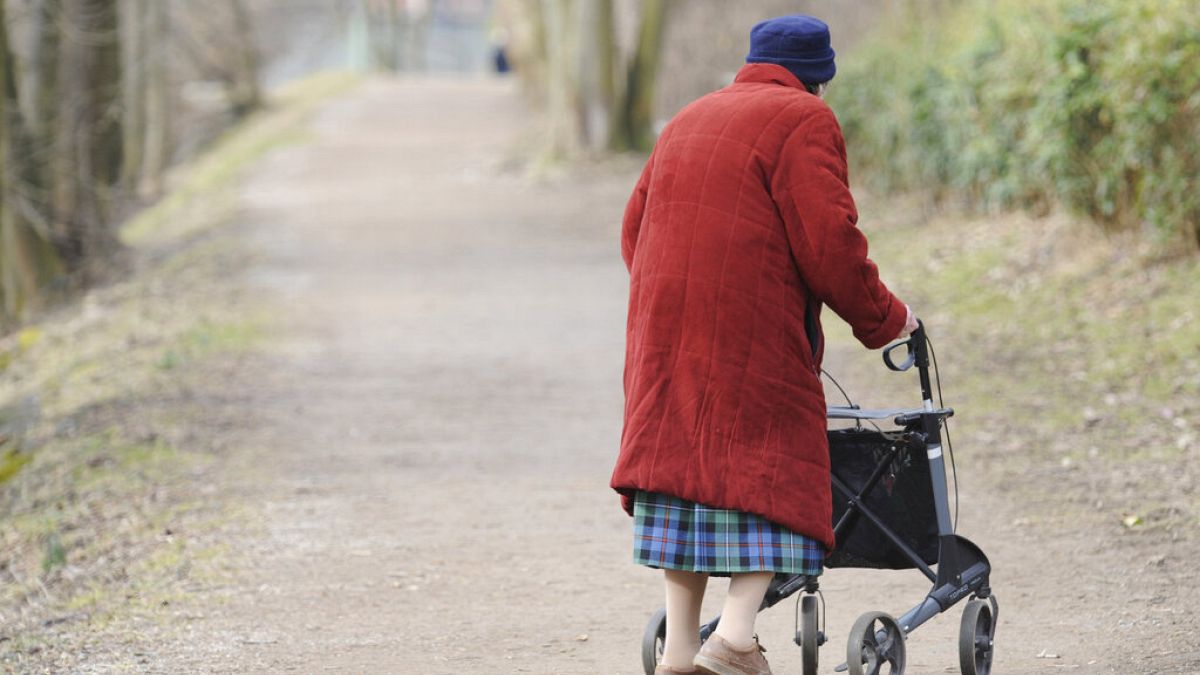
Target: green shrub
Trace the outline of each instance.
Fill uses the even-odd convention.
[[[1141,228],[1161,238],[1195,247],[1200,241],[1200,11],[1194,0],[1030,0],[1007,3],[965,1],[931,20],[928,16],[900,15],[856,53],[844,60],[829,99],[842,121],[854,165],[874,187],[889,191],[918,189],[980,209],[1061,204],[1109,228]]]

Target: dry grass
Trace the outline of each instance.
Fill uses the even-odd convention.
[[[867,199],[862,222],[871,233],[872,255],[894,287],[927,322],[943,363],[943,385],[962,414],[959,425],[979,444],[967,449],[1016,479],[1040,466],[1072,477],[1098,498],[1078,502],[1110,524],[1119,525],[1129,514],[1142,516],[1137,528],[1155,521],[1192,538],[1200,513],[1190,469],[1200,457],[1200,284],[1200,260],[1193,256],[1165,258],[1154,248],[1126,235],[1105,236],[1092,227],[1060,215],[1041,218],[1018,215],[964,218],[951,214],[928,214],[908,200]],[[1020,461],[999,461],[998,455]]]
[[[246,422],[236,397],[223,386],[231,373],[245,366],[268,341],[271,317],[242,295],[237,276],[251,257],[230,227],[239,178],[254,161],[273,148],[301,139],[300,128],[319,102],[354,83],[346,76],[323,76],[283,92],[271,108],[230,133],[209,152],[176,173],[172,194],[134,219],[122,232],[133,253],[135,273],[40,317],[30,326],[0,342],[0,436],[7,437],[0,454],[0,671],[55,672],[81,662],[98,649],[97,637],[157,629],[170,617],[175,600],[222,575],[220,529],[231,517],[220,476],[247,458],[225,447],[229,430]]]

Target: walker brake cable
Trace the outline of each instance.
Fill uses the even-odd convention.
[[[856,406],[851,400],[847,393],[837,380],[825,369],[821,367],[821,374],[830,380],[841,393],[846,400],[847,404],[852,408]]]
[[[845,399],[849,408],[858,408],[850,398],[845,390],[835,378],[825,369],[821,368],[821,374],[830,380],[841,393]],[[867,420],[868,423],[878,431],[882,433],[882,429],[872,420]],[[855,419],[855,427],[860,430],[863,425],[861,419]]]

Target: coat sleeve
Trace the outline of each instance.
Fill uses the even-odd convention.
[[[880,280],[876,265],[868,258],[867,239],[857,227],[857,211],[849,188],[845,143],[835,117],[830,109],[823,107],[793,130],[785,142],[771,180],[771,191],[784,222],[792,252],[803,280],[814,295],[850,324],[857,339],[869,348],[880,348],[899,335],[907,319],[907,308]]]
[[[632,193],[626,206],[622,224],[621,253],[628,270],[631,268],[647,200],[648,191],[654,158],[653,153],[648,160]]]

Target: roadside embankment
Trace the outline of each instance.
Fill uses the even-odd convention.
[[[303,139],[305,121],[318,104],[354,84],[350,76],[322,75],[286,88],[268,108],[223,136],[212,149],[174,173],[168,195],[126,224],[120,235],[129,248],[132,273],[38,317],[16,333],[0,339],[0,669],[21,672],[55,671],[88,661],[88,652],[102,638],[153,630],[172,614],[171,606],[196,580],[221,575],[222,546],[214,534],[232,514],[219,476],[249,459],[231,452],[225,439],[230,428],[246,424],[236,393],[223,386],[230,375],[244,369],[270,340],[271,314],[243,292],[237,277],[254,255],[232,229],[240,178],[268,150]]]

